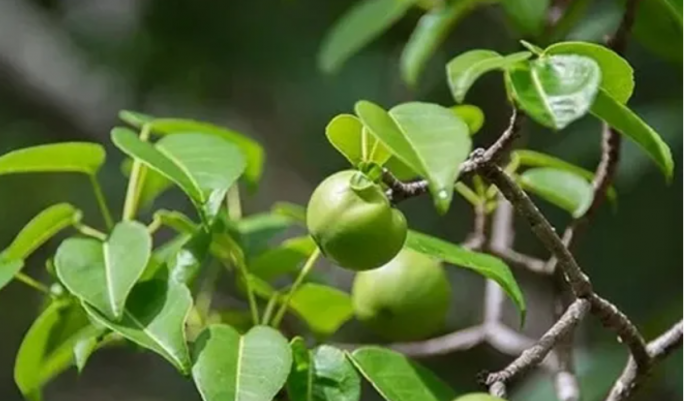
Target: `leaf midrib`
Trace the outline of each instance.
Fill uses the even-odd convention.
[[[175,360],[179,367],[184,370],[183,365],[178,357],[173,350],[169,350],[165,345],[165,343],[152,332],[143,324],[128,310],[124,310],[124,316],[131,320],[138,328],[156,343],[167,354]]]
[[[111,258],[109,254],[109,243],[106,241],[102,243],[103,257],[104,266],[105,272],[105,278],[106,282],[108,299],[110,306],[111,312],[116,319],[119,315],[119,313],[114,296],[113,279],[111,265]]]
[[[244,337],[241,335],[239,335],[238,344],[238,351],[236,365],[235,391],[235,400],[239,400],[240,392],[240,386],[242,358],[244,343]]]
[[[427,171],[425,161],[421,158],[419,154],[416,150],[415,144],[411,141],[405,130],[403,129],[390,110],[387,114],[388,114],[394,125],[397,129],[402,135],[402,137],[409,145],[411,152],[421,165],[416,167],[419,167],[421,171],[415,171],[427,179]],[[406,164],[412,165],[414,163],[408,163],[404,160]],[[402,159],[401,157],[398,158]]]
[[[535,63],[530,63],[529,69],[531,78],[536,90],[537,90],[540,99],[541,99],[546,111],[551,118],[554,124],[554,126],[558,127],[558,122],[555,117],[552,109],[548,101],[547,94],[543,87],[543,86],[534,67]]]
[[[184,173],[195,190],[196,190],[200,197],[199,201],[203,204],[206,202],[204,191],[200,188],[199,183],[197,183],[194,177],[183,163],[179,160],[171,153],[162,146],[154,146],[160,153],[171,161],[175,165]]]

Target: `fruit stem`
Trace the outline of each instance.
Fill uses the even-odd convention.
[[[301,285],[308,274],[313,268],[321,253],[320,248],[316,247],[316,248],[309,257],[286,295],[279,309],[271,323],[272,326],[276,328],[278,327],[286,312],[289,304],[294,294]]]

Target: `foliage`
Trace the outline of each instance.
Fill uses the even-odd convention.
[[[47,303],[26,334],[16,357],[15,380],[25,398],[39,400],[45,384],[73,365],[83,371],[91,354],[115,344],[133,344],[160,355],[183,375],[191,377],[204,401],[266,401],[287,394],[291,400],[360,400],[362,377],[387,401],[452,400],[458,394],[427,369],[388,347],[362,347],[350,352],[331,344],[312,344],[303,338],[325,341],[355,316],[350,294],[315,280],[310,273],[324,248],[317,235],[293,237],[274,245],[274,237],[293,225],[303,225],[307,211],[295,204],[275,204],[272,210],[244,217],[241,213],[240,186],[256,191],[263,171],[264,151],[256,141],[236,131],[193,120],[162,118],[124,110],[119,116],[126,125],[111,130],[111,141],[127,158],[122,170],[129,180],[121,215],[112,215],[100,189],[97,175],[105,160],[105,148],[100,144],[80,142],[33,146],[0,155],[0,175],[38,173],[78,173],[89,177],[105,224],[98,229],[84,222],[78,205],[60,203],[46,208],[25,225],[0,254],[0,289],[17,279],[44,293]],[[346,187],[358,194],[372,187],[385,212],[399,213],[384,195],[393,188],[386,175],[423,179],[438,214],[446,214],[456,193],[487,215],[500,207],[497,187],[486,188],[482,175],[460,175],[473,150],[473,135],[481,129],[486,116],[478,107],[462,103],[481,75],[499,71],[511,104],[551,131],[559,131],[590,114],[639,145],[670,181],[674,167],[670,149],[655,130],[627,105],[634,89],[633,69],[620,55],[598,44],[560,41],[544,48],[524,42],[527,50],[504,55],[489,49],[468,50],[446,63],[446,78],[456,105],[409,101],[386,109],[365,99],[353,105],[353,113],[334,116],[324,130],[329,143],[348,161],[353,172],[344,176]],[[518,34],[542,40],[549,1],[520,0],[501,2],[478,0],[436,1],[425,10],[425,3],[409,0],[362,0],[338,21],[324,41],[318,61],[323,70],[332,71],[415,8],[421,8],[422,15],[400,58],[404,81],[415,85],[428,60],[455,25],[477,7],[501,7]],[[594,201],[593,174],[566,161],[528,149],[514,150],[505,169],[523,189],[580,218],[586,214]],[[405,224],[393,256],[402,248],[478,274],[498,284],[520,312],[523,325],[526,311],[525,297],[508,265],[501,258],[409,229],[404,239]],[[71,231],[49,259],[50,287],[41,284],[21,272],[28,258],[52,237],[65,230]],[[248,310],[228,311],[212,305],[213,285],[224,266],[237,279],[236,295],[248,303]],[[155,210],[151,222],[140,221],[140,208],[153,207],[159,194],[174,187],[182,191],[195,209],[195,218],[177,211]],[[370,228],[353,227],[351,235],[368,242],[362,252],[372,252],[388,235],[381,226],[370,237],[362,237]],[[681,11],[668,0],[653,1],[652,16],[665,13],[681,27]],[[300,318],[305,328],[290,341],[279,327],[284,318]],[[350,225],[359,215],[344,215],[352,207],[343,205],[348,209],[330,212]],[[355,256],[361,245],[348,241],[344,253]],[[158,231],[175,230],[175,237],[162,243]],[[645,43],[654,43],[652,36],[640,34]],[[609,199],[616,199],[615,189],[608,188]],[[328,199],[315,208],[330,207]],[[641,19],[636,27],[650,23]]]

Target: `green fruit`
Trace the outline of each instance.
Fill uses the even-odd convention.
[[[507,401],[501,398],[496,397],[486,393],[471,393],[457,398],[452,401]]]
[[[307,208],[307,228],[324,255],[342,267],[357,271],[367,270],[379,267],[391,260],[402,249],[407,233],[407,223],[402,213],[391,206],[381,187],[373,183],[358,171],[349,170],[336,173],[324,180],[313,192]]]
[[[426,338],[443,328],[451,293],[450,284],[441,263],[425,255],[405,248],[392,260],[381,268],[357,274],[353,285],[352,294],[354,308],[357,318],[386,339],[394,341],[408,341]]]

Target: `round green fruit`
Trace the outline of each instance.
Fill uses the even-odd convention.
[[[451,291],[450,284],[441,263],[421,253],[404,248],[394,259],[380,268],[357,274],[353,285],[352,294],[354,310],[357,318],[384,338],[393,341],[410,341],[426,338],[443,328],[446,314],[449,306]]]
[[[405,241],[407,232],[407,223],[402,213],[391,206],[381,187],[374,183],[357,171],[347,170],[332,175],[323,181],[313,192],[307,208],[307,228],[323,254],[341,267],[357,271],[373,269],[383,265],[399,253]]]
[[[457,398],[452,401],[507,401],[501,398],[493,396],[487,393],[471,393]]]

